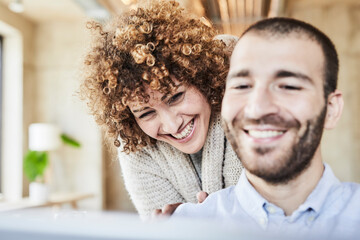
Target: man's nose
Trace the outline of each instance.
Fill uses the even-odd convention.
[[[247,118],[254,119],[259,119],[267,115],[278,113],[279,109],[279,108],[271,91],[269,88],[261,86],[261,87],[256,88],[251,92],[245,108],[245,115]]]
[[[165,110],[161,115],[161,120],[162,130],[167,134],[176,134],[180,128],[182,124],[182,119],[178,112],[174,110]]]

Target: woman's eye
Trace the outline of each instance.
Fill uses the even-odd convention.
[[[251,88],[251,85],[247,84],[242,84],[237,86],[236,85],[235,89],[247,89]]]
[[[179,92],[177,93],[170,98],[168,102],[169,104],[173,103],[177,101],[183,96],[184,92]]]
[[[149,116],[155,112],[156,111],[151,111],[144,113],[137,118],[142,119],[148,116]]]
[[[297,86],[289,85],[281,85],[280,88],[287,90],[301,90],[302,88]]]

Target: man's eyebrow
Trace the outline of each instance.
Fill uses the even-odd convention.
[[[149,107],[144,107],[142,108],[133,110],[132,112],[134,113],[139,112],[141,112],[147,109],[149,109]]]
[[[276,72],[275,77],[278,78],[283,78],[292,77],[307,81],[312,82],[314,81],[308,76],[304,74],[297,72],[290,71],[286,70],[280,70]]]
[[[245,70],[242,70],[230,73],[227,78],[229,80],[233,78],[240,77],[248,77],[250,74],[249,70],[243,69]]]

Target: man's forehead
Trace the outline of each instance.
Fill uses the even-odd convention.
[[[318,60],[321,64],[324,63],[324,59],[323,52],[320,45],[315,41],[306,36],[299,36],[298,33],[283,35],[279,35],[268,38],[267,34],[253,32],[249,32],[240,38],[233,51],[230,64],[230,70],[239,65],[240,61],[246,62],[251,60],[258,62],[264,61],[264,59],[274,57],[278,58],[293,57],[294,60],[301,57],[309,57],[317,54]]]
[[[242,39],[248,36],[255,36],[269,40],[278,40],[290,38],[300,39],[313,41],[314,40],[315,40],[313,36],[311,36],[308,32],[300,30],[294,30],[290,32],[282,33],[284,32],[278,32],[270,30],[251,30],[241,36],[238,42]]]
[[[243,51],[245,50],[241,48],[251,49],[256,48],[259,46],[255,44],[254,43],[255,40],[261,40],[256,42],[258,45],[260,41],[261,42],[271,44],[275,44],[279,42],[283,42],[285,41],[289,42],[293,41],[294,43],[298,41],[301,41],[308,42],[317,46],[321,51],[321,46],[313,39],[308,36],[308,34],[304,33],[295,32],[284,34],[274,34],[270,32],[256,31],[251,31],[242,36],[236,44],[232,55],[234,55],[234,53],[238,53],[239,51]]]

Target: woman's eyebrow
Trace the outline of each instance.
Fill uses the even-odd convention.
[[[142,108],[133,110],[132,112],[134,113],[141,112],[147,109],[149,109],[149,107],[144,107]]]
[[[161,97],[161,101],[163,102],[170,97],[174,96],[175,95],[180,92],[182,91],[178,91],[176,92],[165,94]]]
[[[162,102],[168,98],[169,94],[164,94],[161,98],[161,100]]]

